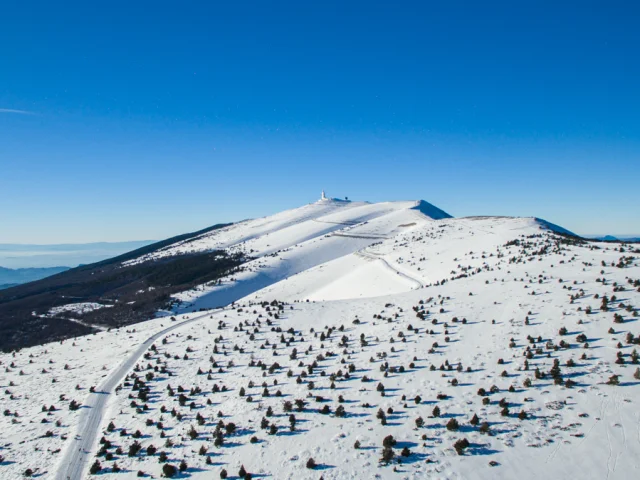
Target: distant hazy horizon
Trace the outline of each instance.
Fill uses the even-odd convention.
[[[640,238],[640,234],[619,234],[604,233],[602,234],[588,234],[580,235],[586,238],[592,238],[608,236],[612,236],[622,240],[633,238]]]
[[[15,269],[22,268],[75,267],[79,265],[92,263],[104,260],[153,243],[158,240],[133,240],[118,242],[104,242],[47,244],[0,243],[0,267]],[[605,232],[600,234],[583,234],[574,232],[586,238],[600,238],[606,236],[612,236],[620,240],[640,238],[640,234],[618,234]]]
[[[48,243],[0,243],[0,267],[16,269],[21,268],[74,267],[79,265],[92,263],[104,260],[150,244],[163,239],[156,240],[135,240],[84,242]],[[607,236],[611,236],[621,240],[640,238],[640,233],[629,233],[619,234],[610,232],[592,233],[583,233],[575,230],[576,234],[586,238],[599,238]],[[224,223],[212,221],[207,222],[200,222],[203,228],[209,224]],[[170,236],[182,234],[188,232],[175,230]]]
[[[101,242],[69,244],[18,244],[0,243],[0,266],[13,269],[24,268],[67,267],[72,268],[82,264],[87,264],[104,260],[153,243],[155,240],[143,240],[139,241],[113,242]]]

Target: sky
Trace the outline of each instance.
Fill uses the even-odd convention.
[[[318,200],[322,188],[331,196],[370,201],[425,199],[453,215],[538,216],[580,234],[640,234],[639,182],[640,178],[640,3],[627,1],[443,2],[280,1],[26,2],[7,0],[0,5],[0,243],[67,243],[160,239],[219,223],[266,215]]]

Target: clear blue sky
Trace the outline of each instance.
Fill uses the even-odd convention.
[[[481,214],[539,216],[579,233],[640,234],[639,182],[640,174],[640,3],[631,1],[377,2],[336,1],[310,2],[178,1],[44,2],[5,0],[0,7],[0,242],[46,243],[157,239],[218,223],[269,214],[316,200],[323,187],[330,195],[365,200],[425,199],[456,216]]]

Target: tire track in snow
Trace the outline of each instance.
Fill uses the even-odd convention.
[[[615,430],[612,431],[614,437],[621,437],[615,439],[619,442],[621,442],[614,458],[612,467],[611,472],[615,472],[618,462],[620,458],[623,454],[627,447],[627,443],[626,434],[623,421],[620,412],[621,396],[616,393],[614,399],[614,413],[618,420],[618,423],[614,424]]]
[[[609,451],[609,455],[607,461],[607,470],[606,479],[608,480],[616,470],[619,459],[627,448],[627,441],[620,412],[621,396],[613,391],[613,399],[607,402],[607,406],[611,406],[611,410],[607,409],[604,413],[603,421],[606,417],[606,427],[607,440]]]
[[[613,453],[611,438],[608,425],[605,424],[605,426],[607,437],[607,442],[609,453],[607,460],[607,470],[606,479],[608,480],[610,476],[611,472],[610,464]],[[604,421],[606,414],[606,409],[603,408],[602,414],[600,418]],[[609,402],[607,399],[607,405]]]

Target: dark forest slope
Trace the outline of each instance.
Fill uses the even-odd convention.
[[[245,260],[241,255],[229,255],[222,251],[176,256],[124,267],[123,262],[157,250],[175,242],[191,238],[226,225],[217,225],[204,230],[171,238],[98,263],[81,266],[37,281],[0,291],[0,348],[4,350],[34,345],[94,332],[94,328],[68,319],[73,318],[87,324],[97,324],[107,327],[115,327],[134,323],[153,317],[156,311],[167,306],[171,300],[171,294],[217,279],[239,268]],[[81,315],[67,313],[44,317],[51,308],[62,305],[81,302],[94,302],[112,306]]]

